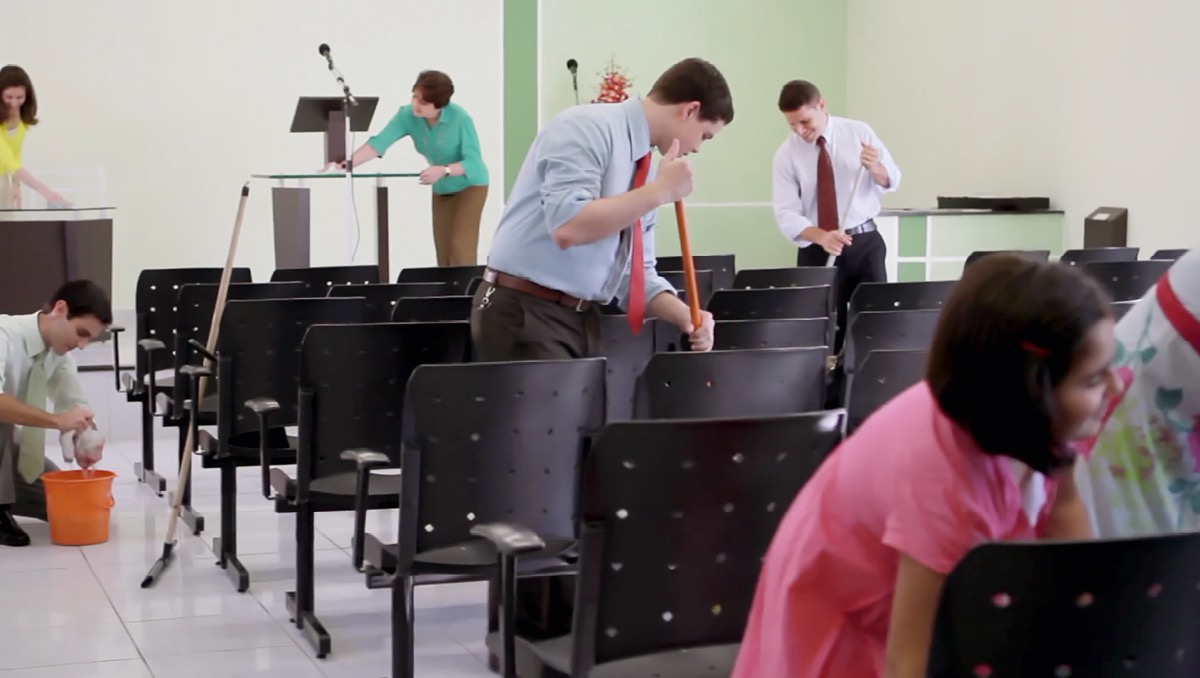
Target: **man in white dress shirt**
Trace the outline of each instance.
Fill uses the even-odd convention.
[[[0,546],[24,546],[30,543],[29,536],[15,523],[14,514],[46,520],[45,500],[41,474],[58,468],[45,455],[46,430],[81,431],[93,425],[93,413],[82,390],[75,362],[68,352],[82,347],[112,324],[111,304],[106,293],[90,280],[69,281],[56,292],[41,311],[24,315],[0,315]],[[45,410],[46,400],[53,402],[54,411]]]
[[[777,224],[784,236],[799,247],[797,266],[825,266],[830,255],[836,255],[838,327],[835,351],[841,348],[847,306],[852,293],[862,282],[886,282],[885,244],[873,220],[881,212],[880,195],[897,189],[902,175],[885,146],[869,125],[860,121],[830,115],[819,89],[809,81],[795,80],[783,85],[778,105],[793,133],[781,144],[773,159],[773,207]],[[860,168],[866,169],[855,196],[849,195]],[[837,230],[845,217],[845,231]]]

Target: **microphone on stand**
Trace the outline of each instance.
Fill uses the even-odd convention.
[[[319,53],[327,60],[329,69],[333,71],[333,63],[330,54],[330,48],[328,44],[322,43],[319,47]]]
[[[578,63],[576,59],[570,58],[567,62],[567,67],[572,76],[574,94],[575,98],[575,103],[579,105],[579,98],[577,76]]]

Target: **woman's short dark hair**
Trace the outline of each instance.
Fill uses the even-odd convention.
[[[454,86],[450,77],[441,71],[431,70],[421,71],[413,87],[414,92],[420,91],[421,99],[439,109],[446,108],[454,92]]]
[[[722,73],[710,62],[697,58],[688,58],[676,63],[661,75],[651,88],[648,96],[657,102],[669,105],[694,102],[700,102],[699,119],[708,122],[721,122],[727,125],[733,121],[734,111],[730,89]]]
[[[52,309],[59,300],[64,301],[68,309],[67,314],[68,319],[85,316],[94,316],[103,326],[111,325],[113,321],[113,315],[110,299],[103,289],[91,280],[82,279],[70,281],[61,286],[52,296],[43,310],[48,311]]]
[[[1111,314],[1108,294],[1086,274],[1065,264],[1036,261],[1016,254],[997,254],[980,259],[966,268],[942,310],[929,353],[926,379],[942,411],[971,435],[983,452],[1015,458],[1043,474],[1070,464],[1073,458],[1053,435],[1056,412],[1055,390],[1069,373],[1095,324]]]
[[[37,101],[35,92],[30,78],[24,69],[15,65],[7,65],[0,69],[0,94],[3,90],[13,87],[24,87],[26,98],[20,110],[20,117],[23,123],[28,126],[33,126],[37,124]]]

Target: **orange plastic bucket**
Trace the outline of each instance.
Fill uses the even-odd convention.
[[[53,543],[66,546],[80,546],[103,543],[109,539],[111,510],[115,503],[111,490],[116,473],[112,471],[94,469],[89,471],[77,470],[45,472],[41,477],[45,490],[48,522]]]

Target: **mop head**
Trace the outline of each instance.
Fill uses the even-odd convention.
[[[69,463],[74,461],[82,468],[86,470],[94,466],[102,459],[105,439],[97,430],[89,428],[80,433],[73,431],[64,432],[60,438],[60,442],[64,460]]]

